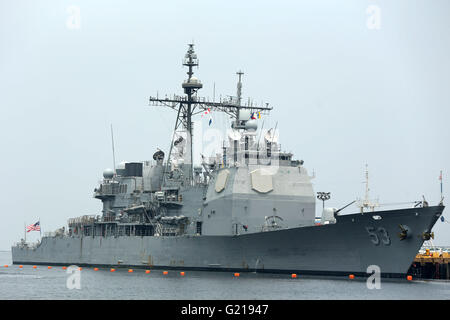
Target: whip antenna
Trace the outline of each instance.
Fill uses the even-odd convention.
[[[116,173],[115,156],[114,141],[113,130],[113,126],[111,123],[111,132],[112,148],[113,164],[114,175]]]

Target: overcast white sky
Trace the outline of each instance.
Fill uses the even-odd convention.
[[[421,200],[422,194],[434,206],[440,199],[439,171],[443,169],[444,197],[449,200],[450,150],[450,60],[450,2],[446,0],[246,1],[78,1],[46,1],[0,0],[0,199],[0,250],[7,250],[23,236],[24,223],[31,224],[40,218],[43,231],[52,231],[66,224],[68,218],[88,214],[100,214],[101,202],[91,197],[104,169],[112,166],[110,124],[114,125],[117,162],[150,159],[157,147],[167,151],[175,114],[169,110],[148,106],[148,96],[157,94],[182,94],[181,82],[187,77],[181,63],[189,42],[193,41],[201,64],[195,75],[205,84],[199,95],[212,97],[214,82],[217,95],[235,95],[237,69],[244,70],[243,96],[270,103],[275,108],[264,126],[279,124],[281,146],[304,161],[310,173],[315,172],[314,191],[330,191],[332,196],[327,205],[339,208],[364,194],[364,169],[367,162],[370,172],[371,194],[385,204]],[[435,227],[435,244],[450,245],[450,225],[439,221]],[[29,234],[29,239],[38,239],[37,232]],[[443,215],[450,218],[447,208]]]

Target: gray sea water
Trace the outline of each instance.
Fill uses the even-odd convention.
[[[387,300],[435,299],[450,299],[450,281],[433,281],[381,280],[381,289],[368,289],[365,280],[307,277],[300,275],[295,280],[288,275],[279,275],[248,273],[241,273],[239,277],[234,277],[233,273],[225,272],[197,272],[187,271],[183,277],[178,271],[171,271],[165,276],[162,270],[153,270],[147,275],[143,269],[136,269],[132,274],[126,269],[118,269],[112,273],[109,269],[101,268],[96,272],[91,268],[83,268],[80,273],[80,288],[69,289],[66,282],[71,275],[59,265],[49,269],[45,266],[38,266],[35,270],[29,264],[20,269],[18,265],[11,265],[11,252],[0,251],[0,300],[36,300],[40,299],[63,300],[113,300],[118,299],[132,300],[136,299],[187,300],[316,300],[326,299],[337,300],[343,299],[358,300],[380,299]]]

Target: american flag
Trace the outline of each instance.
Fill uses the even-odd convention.
[[[34,224],[26,226],[27,232],[34,231],[38,231],[42,230],[40,228],[40,223],[39,221]]]

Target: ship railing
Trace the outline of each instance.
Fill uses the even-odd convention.
[[[44,237],[55,237],[68,235],[68,233],[66,232],[60,232],[57,231],[53,232],[44,232]]]
[[[106,180],[108,181],[104,181],[100,182],[99,188],[95,188],[94,191],[94,197],[99,196],[110,196],[115,195],[121,193],[125,193],[120,191],[123,191],[120,184],[118,181],[110,180]]]
[[[37,242],[29,243],[31,242],[26,242],[22,241],[14,243],[13,246],[16,247],[26,249],[30,249],[34,250],[35,249],[40,245],[40,241],[38,240]]]
[[[25,248],[29,247],[30,243],[25,242],[22,240],[23,241],[13,243],[13,247],[24,248]]]
[[[80,217],[72,218],[68,219],[68,225],[71,226],[75,225],[79,225],[84,224],[82,225],[91,224],[98,220],[98,217],[95,215],[85,215]]]
[[[104,216],[99,220],[102,222],[115,222],[116,220],[117,219],[113,216]]]
[[[432,252],[450,252],[450,246],[444,246],[428,245],[424,245],[420,248],[419,253],[423,253],[427,251],[425,250],[428,250]]]

